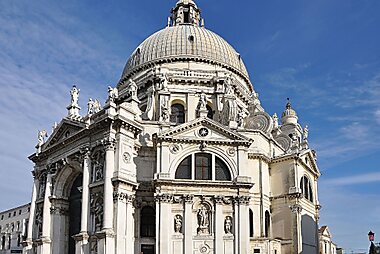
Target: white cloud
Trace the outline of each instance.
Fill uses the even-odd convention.
[[[380,172],[376,172],[374,173],[370,173],[357,175],[334,178],[326,180],[323,180],[324,184],[339,185],[355,185],[369,183],[380,182]]]

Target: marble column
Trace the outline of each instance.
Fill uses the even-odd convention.
[[[193,197],[192,195],[188,195],[184,197],[185,204],[185,214],[183,232],[184,230],[184,254],[191,254],[193,253],[192,244],[193,233],[192,228],[193,230],[192,219],[192,211]]]
[[[115,253],[115,236],[113,226],[114,213],[113,194],[113,190],[112,179],[114,171],[115,157],[115,142],[113,139],[106,142],[105,147],[106,153],[105,160],[104,185],[104,203],[103,212],[104,210],[103,219],[103,230],[97,235],[99,239],[98,246],[98,254],[111,254]]]
[[[45,192],[44,198],[43,215],[43,219],[42,234],[41,238],[42,244],[40,247],[40,254],[50,254],[51,252],[51,214],[50,212],[51,208],[51,204],[50,200],[52,184],[52,176],[51,172],[48,172],[46,179]]]
[[[85,254],[89,253],[89,245],[88,238],[89,240],[88,229],[89,207],[89,195],[90,173],[91,162],[90,159],[90,152],[87,148],[83,153],[83,163],[82,168],[83,166],[82,183],[82,193],[81,216],[81,229],[80,233],[75,236],[76,242],[76,254]]]
[[[170,253],[170,247],[169,245],[171,241],[170,236],[170,232],[172,232],[173,228],[169,226],[173,224],[168,220],[172,220],[171,211],[171,196],[169,195],[166,195],[159,197],[159,215],[160,227],[159,253],[157,250],[157,254],[161,253],[162,254]]]
[[[225,219],[223,215],[223,197],[219,196],[215,197],[214,196],[215,208],[215,217],[214,221],[215,229],[215,240],[214,247],[215,253],[224,253],[224,242],[223,238],[224,232],[224,221]]]
[[[302,208],[299,204],[295,204],[290,206],[291,211],[292,229],[291,227],[292,232],[293,244],[293,249],[292,253],[296,253],[296,254],[300,253],[301,249],[302,249],[301,234],[301,214]]]
[[[34,178],[34,183],[32,189],[32,196],[30,209],[28,226],[27,227],[27,235],[26,240],[23,244],[24,248],[23,249],[23,253],[25,254],[29,254],[32,252],[33,238],[33,232],[35,217],[35,211],[36,207],[35,203],[37,198],[37,193],[39,184],[39,180],[35,177]]]
[[[235,252],[233,253],[237,254],[240,254],[240,228],[241,226],[239,220],[239,204],[237,196],[233,201],[234,207],[233,205],[234,211],[234,219],[235,231],[234,229],[235,235],[234,242]]]
[[[249,234],[249,209],[248,207],[250,198],[247,196],[242,196],[240,197],[239,198],[239,240],[240,248],[239,246],[240,252],[238,253],[243,254],[248,254],[249,252],[249,245],[250,241]]]

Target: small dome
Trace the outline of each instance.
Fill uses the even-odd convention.
[[[282,114],[281,121],[282,124],[297,124],[298,122],[298,117],[296,112],[292,107],[290,102],[288,98],[288,100],[285,110]]]
[[[180,25],[170,26],[155,33],[141,43],[129,58],[123,72],[122,78],[126,78],[135,71],[138,71],[158,63],[191,60],[217,64],[230,69],[243,76],[248,80],[249,78],[246,68],[240,56],[231,45],[218,35],[200,26],[189,24],[182,24]]]

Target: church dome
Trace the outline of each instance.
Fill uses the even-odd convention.
[[[128,78],[132,74],[160,63],[192,60],[195,61],[216,64],[222,66],[242,76],[248,80],[249,76],[245,66],[240,56],[231,45],[218,35],[202,26],[201,23],[200,11],[193,1],[179,0],[172,12],[172,17],[169,18],[169,23],[167,27],[153,34],[140,44],[132,54],[128,60],[123,72],[122,78]],[[190,9],[188,15],[185,11]]]

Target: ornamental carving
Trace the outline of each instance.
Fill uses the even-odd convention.
[[[277,137],[275,137],[275,141],[279,143],[282,148],[284,148],[284,150],[288,151],[290,148],[292,144],[292,140],[287,136],[282,134]]]
[[[69,209],[62,207],[58,207],[54,206],[50,208],[50,213],[56,215],[69,215]]]
[[[128,203],[130,204],[134,202],[135,201],[135,197],[136,196],[125,193],[121,192],[114,192],[113,195],[113,199],[114,201],[118,201]]]
[[[246,118],[245,123],[245,128],[250,129],[263,131],[265,133],[269,133],[272,131],[273,127],[273,121],[269,114],[268,114],[265,112],[257,112],[253,113],[253,114]]]

